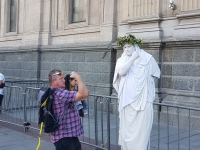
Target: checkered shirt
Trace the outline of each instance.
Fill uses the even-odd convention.
[[[65,137],[77,137],[83,134],[84,133],[79,114],[74,102],[75,102],[76,91],[69,91],[64,89],[58,88],[54,93],[54,101],[53,105],[54,115],[58,118],[60,118],[64,110],[65,106],[71,102],[71,106],[67,109],[69,110],[65,110],[65,113],[61,121],[58,129],[51,133],[51,142],[55,143],[56,142],[61,139]]]

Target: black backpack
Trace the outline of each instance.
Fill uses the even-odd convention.
[[[44,127],[43,131],[46,133],[50,133],[56,130],[59,126],[59,120],[54,116],[53,109],[53,101],[54,99],[53,94],[55,90],[50,88],[47,88],[43,95],[42,96],[40,100],[41,104],[39,110],[39,119],[38,123],[39,125]]]

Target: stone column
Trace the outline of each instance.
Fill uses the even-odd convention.
[[[104,39],[104,41],[113,41],[114,37],[115,38],[117,34],[116,17],[116,0],[103,0],[103,10],[102,8],[103,13],[102,18],[102,22],[100,37],[102,39]]]
[[[0,11],[1,18],[0,22],[1,20],[0,24],[1,22],[0,28],[1,26],[0,32],[1,38],[3,36],[6,28],[5,25],[5,6],[4,8],[5,4],[3,3],[7,2],[5,0],[1,0],[0,2],[1,10],[0,8],[1,13]]]
[[[24,4],[26,9],[24,19],[25,17],[24,24],[24,29],[23,44],[24,46],[33,45],[48,45],[49,43],[50,24],[51,22],[51,1],[53,0],[44,0],[46,1],[40,0],[24,0]]]

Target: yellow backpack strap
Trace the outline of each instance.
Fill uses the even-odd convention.
[[[40,108],[44,106],[46,106],[46,104],[48,97],[47,97],[45,101],[44,101],[40,107]]]
[[[41,139],[42,130],[44,122],[41,122],[40,127],[39,133],[38,136],[38,144],[36,148],[36,150],[39,150],[40,144],[40,140],[41,142],[40,137]],[[46,104],[48,97],[47,97],[45,101],[44,101],[40,107],[40,108],[46,106]]]
[[[41,122],[40,127],[39,133],[38,136],[38,144],[36,148],[36,150],[39,150],[40,144],[40,140],[41,142],[40,138],[42,133],[43,123],[44,122]]]

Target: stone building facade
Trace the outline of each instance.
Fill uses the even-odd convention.
[[[199,106],[200,90],[200,12],[200,0],[173,0],[174,8],[169,8],[170,0],[0,0],[0,71],[5,75],[7,79],[16,80],[26,80],[39,79],[46,80],[48,72],[52,69],[57,68],[62,70],[66,74],[74,70],[81,74],[85,82],[92,85],[106,88],[100,92],[110,96],[113,93],[112,88],[112,81],[116,60],[123,51],[115,43],[116,37],[131,34],[143,38],[143,49],[152,54],[159,64],[162,72],[161,79],[157,82],[158,96],[158,100],[170,103],[175,103],[190,106]]]

